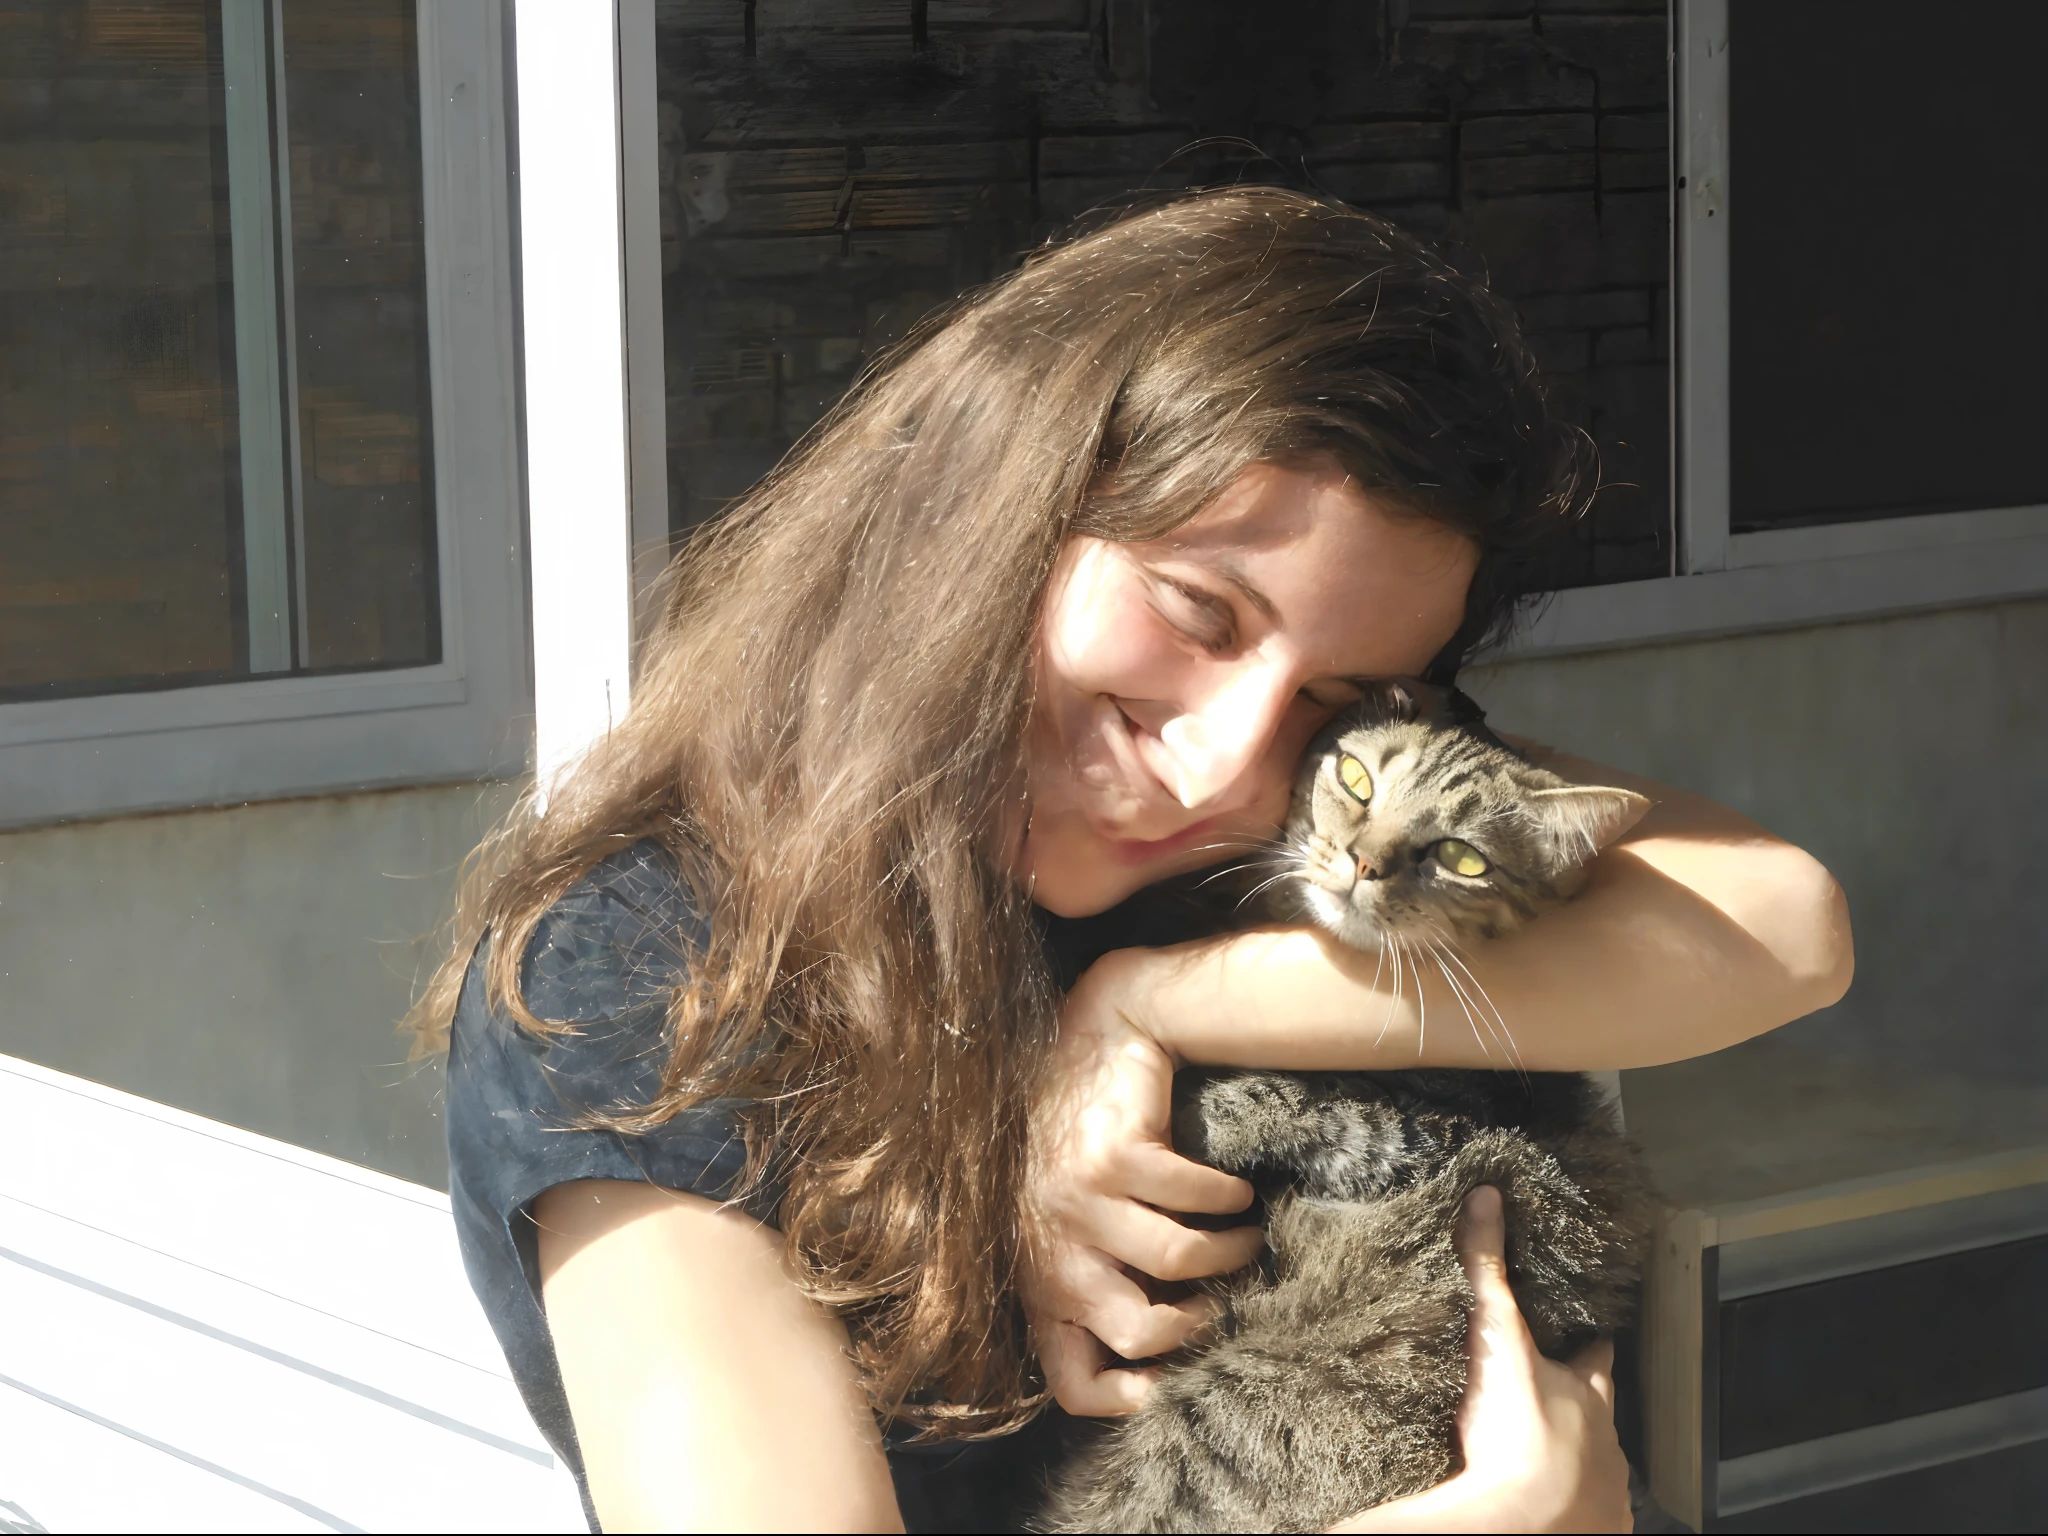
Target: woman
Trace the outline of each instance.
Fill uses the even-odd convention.
[[[1292,194],[1249,188],[1172,203],[1043,254],[912,337],[714,531],[691,544],[623,725],[501,834],[463,904],[459,948],[421,1008],[430,1026],[451,1020],[451,1185],[467,1263],[530,1404],[607,1527],[956,1528],[1015,1520],[1073,1420],[1029,1416],[1042,1390],[1077,1416],[1126,1412],[1149,1384],[1140,1362],[1188,1340],[1207,1314],[1169,1283],[1237,1268],[1257,1251],[1257,1230],[1197,1231],[1162,1213],[1243,1211],[1247,1185],[1174,1156],[1165,1137],[1171,1069],[1178,1060],[1276,1066],[1485,1065],[1481,1043],[1423,1023],[1449,994],[1387,995],[1370,967],[1308,932],[1269,930],[1201,940],[1159,885],[1272,836],[1299,751],[1367,677],[1442,676],[1505,623],[1525,564],[1581,507],[1580,440],[1552,422],[1509,313],[1484,290],[1375,218]],[[1674,1059],[1727,1045],[1836,999],[1850,967],[1841,896],[1823,869],[1724,809],[1648,785],[1658,805],[1569,908],[1469,957],[1533,1068],[1614,1068]],[[1559,1366],[1535,1357],[1499,1275],[1498,1213],[1479,1196],[1463,1244],[1480,1297],[1458,1479],[1361,1517],[1360,1528],[1627,1528],[1602,1356]]]

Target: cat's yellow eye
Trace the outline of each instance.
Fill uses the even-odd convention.
[[[1340,756],[1337,766],[1338,777],[1345,790],[1360,803],[1369,803],[1373,793],[1373,784],[1369,771],[1361,761],[1348,754]]]
[[[1485,875],[1490,867],[1489,861],[1476,849],[1466,842],[1456,839],[1445,839],[1437,844],[1434,850],[1435,859],[1444,868],[1462,877],[1475,878]]]

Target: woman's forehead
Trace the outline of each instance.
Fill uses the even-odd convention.
[[[1208,567],[1311,653],[1320,653],[1339,674],[1377,675],[1421,669],[1449,639],[1463,617],[1466,590],[1478,558],[1472,541],[1445,525],[1404,512],[1390,511],[1334,467],[1305,471],[1264,464],[1252,466],[1195,517],[1158,543],[1163,552]]]

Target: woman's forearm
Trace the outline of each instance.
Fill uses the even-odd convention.
[[[1638,1067],[1699,1055],[1749,1038],[1840,999],[1853,962],[1845,902],[1837,884],[1815,860],[1721,806],[1667,787],[1634,782],[1657,802],[1633,833],[1597,861],[1588,885],[1574,901],[1515,934],[1470,947],[1457,959],[1440,962],[1426,952],[1384,959],[1302,930],[1261,930],[1165,951],[1131,978],[1126,1014],[1184,1060],[1281,1068],[1516,1065],[1537,1070]],[[1628,777],[1565,759],[1551,765],[1592,782],[1629,783]]]

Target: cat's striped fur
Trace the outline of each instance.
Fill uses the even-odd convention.
[[[1079,1455],[1060,1477],[1042,1525],[1052,1531],[1311,1531],[1441,1481],[1458,1469],[1453,1421],[1465,1380],[1464,1334],[1470,1294],[1451,1242],[1462,1197],[1478,1183],[1498,1185],[1506,1203],[1511,1281],[1538,1345],[1554,1356],[1625,1321],[1646,1229],[1647,1196],[1602,1092],[1579,1074],[1521,1074],[1509,1030],[1458,955],[1459,944],[1508,932],[1569,897],[1592,855],[1635,821],[1648,803],[1625,790],[1574,787],[1501,744],[1463,697],[1411,683],[1379,685],[1316,738],[1300,770],[1273,899],[1281,914],[1315,921],[1348,943],[1378,951],[1398,984],[1425,966],[1442,973],[1460,1012],[1428,1028],[1465,1028],[1503,1071],[1316,1072],[1183,1071],[1176,1083],[1175,1145],[1189,1155],[1250,1178],[1261,1194],[1270,1253],[1260,1265],[1217,1286],[1227,1310],[1216,1341],[1172,1359],[1142,1409]]]

